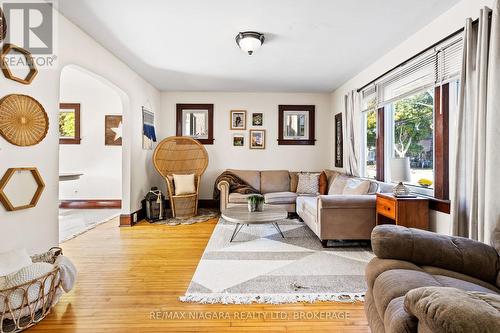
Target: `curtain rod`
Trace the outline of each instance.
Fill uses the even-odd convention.
[[[465,28],[463,27],[458,30],[452,33],[445,37],[428,47],[399,64],[388,70],[374,79],[369,82],[358,89],[357,90],[358,93],[368,86],[385,76],[396,69],[403,66],[409,62],[414,59],[443,42],[463,32]],[[473,24],[477,24],[479,21],[479,19],[473,20]],[[491,15],[490,13],[490,17],[491,19]]]

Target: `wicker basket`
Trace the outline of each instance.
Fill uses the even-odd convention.
[[[35,325],[47,316],[55,302],[60,295],[60,287],[61,281],[59,268],[55,267],[52,271],[38,278],[24,284],[0,291],[0,329],[0,333],[9,333],[20,332],[30,327]],[[56,257],[62,253],[60,248],[54,248],[43,254],[31,257],[33,262],[45,262],[53,264]],[[21,300],[20,304],[12,304],[14,299]],[[32,294],[33,290],[35,290],[36,294]]]

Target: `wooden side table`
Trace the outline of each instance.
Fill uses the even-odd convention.
[[[384,224],[394,224],[412,228],[417,228],[425,230],[429,230],[429,203],[427,198],[420,197],[412,198],[398,198],[389,193],[377,193],[376,198],[376,221],[377,225]]]

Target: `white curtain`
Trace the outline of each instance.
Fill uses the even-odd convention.
[[[344,147],[346,148],[344,154],[345,154],[344,159],[346,161],[345,168],[348,175],[359,176],[359,149],[358,145],[359,141],[359,126],[358,122],[360,118],[360,102],[359,93],[354,90],[345,95],[344,101],[345,109],[344,115],[345,119],[345,142]]]
[[[478,24],[473,26],[471,18],[466,21],[464,36],[464,54],[461,79],[459,106],[456,126],[457,130],[455,152],[451,170],[452,178],[451,204],[452,228],[452,234],[472,238],[490,244],[496,225],[500,226],[500,210],[499,173],[494,169],[500,167],[500,115],[499,75],[500,61],[498,50],[500,34],[498,18],[498,0],[495,0],[492,24],[488,18],[492,10],[485,8],[481,10]]]

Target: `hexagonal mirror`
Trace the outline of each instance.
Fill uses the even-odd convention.
[[[5,43],[2,48],[1,59],[2,64],[1,69],[5,77],[23,84],[30,84],[38,72],[32,56],[29,51],[13,44]]]
[[[44,188],[44,184],[36,168],[9,168],[0,182],[0,200],[6,209],[10,211],[24,209],[36,206],[39,198]]]

